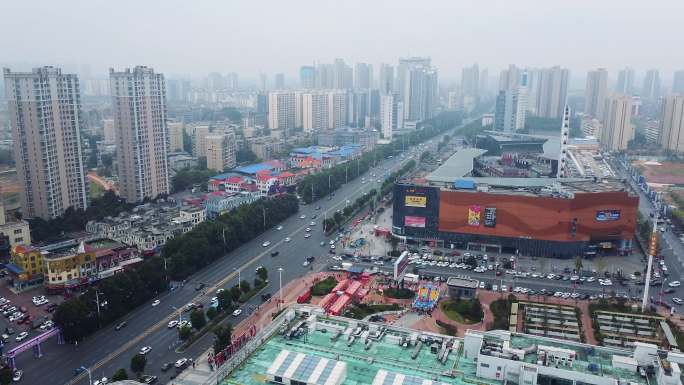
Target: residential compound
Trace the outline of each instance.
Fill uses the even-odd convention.
[[[483,332],[467,330],[464,337],[455,337],[385,324],[327,315],[320,307],[297,305],[288,308],[246,343],[237,354],[231,356],[227,351],[218,353],[216,359],[219,368],[206,383],[255,385],[265,382],[294,385],[301,384],[326,385],[356,384],[383,385],[458,385],[475,384],[498,385],[503,384],[540,385],[681,385],[679,363],[684,362],[684,355],[678,352],[660,351],[656,345],[638,343],[634,350],[607,348],[543,337],[504,331]]]
[[[39,247],[18,245],[12,249],[11,262],[5,265],[13,277],[13,285],[15,289],[22,290],[42,283],[48,293],[63,294],[78,291],[84,287],[122,271],[142,261],[138,249],[120,242],[105,238],[95,238],[87,240],[69,240]]]
[[[31,238],[29,226],[29,223],[25,220],[10,219],[5,212],[5,208],[2,196],[2,192],[0,189],[0,238],[6,236],[9,241],[9,246],[24,245],[29,245],[31,242]]]
[[[46,220],[60,216],[68,207],[85,209],[88,205],[87,196],[87,186],[85,182],[84,155],[81,146],[82,123],[79,81],[75,74],[62,74],[61,69],[53,67],[34,68],[32,72],[12,72],[7,68],[3,70],[6,97],[8,103],[17,172],[22,189],[21,202],[24,218],[40,217]]]
[[[195,205],[180,205],[176,202],[148,203],[135,207],[132,212],[122,213],[116,217],[108,217],[99,221],[89,221],[86,225],[86,231],[94,236],[111,239],[129,245],[134,246],[143,251],[158,249],[168,240],[191,230],[206,219],[206,213],[199,200]]]
[[[118,173],[120,196],[130,202],[139,202],[148,197],[153,198],[170,192],[168,158],[170,141],[169,143],[166,110],[166,87],[163,74],[156,74],[152,68],[139,66],[132,69],[127,69],[122,72],[116,72],[110,68],[110,77],[114,120],[116,135]]]

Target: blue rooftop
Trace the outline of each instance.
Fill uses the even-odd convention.
[[[260,171],[267,170],[271,170],[275,168],[273,165],[266,163],[259,163],[257,164],[253,164],[236,168],[235,169],[236,172],[247,174],[255,174]]]
[[[13,263],[6,263],[4,267],[12,273],[18,275],[24,273],[24,270],[20,267],[16,265]]]
[[[230,177],[238,176],[242,176],[240,174],[233,172],[228,172],[220,174],[211,177],[210,179],[218,180],[222,180],[226,179]]]

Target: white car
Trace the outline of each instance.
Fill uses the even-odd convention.
[[[266,242],[262,243],[262,247],[267,247],[272,243],[269,241],[264,241]]]
[[[588,277],[586,280],[586,282],[594,282],[596,280],[595,277]]]
[[[301,214],[299,218],[301,219],[305,219],[306,217],[306,215],[302,214],[302,216]]]
[[[29,334],[29,333],[25,331],[23,332],[22,332],[14,339],[18,342],[20,342],[27,338]]]
[[[13,374],[12,380],[15,382],[20,382],[23,376],[23,370],[16,370]]]
[[[155,307],[159,305],[160,304],[160,300],[156,300],[152,302],[152,306]]]
[[[283,227],[284,226],[281,225],[277,226],[276,230],[280,231],[281,229],[282,231]]]
[[[310,238],[311,237],[311,233],[306,233],[304,236],[304,238]]]
[[[109,383],[109,380],[105,377],[102,378],[97,380],[96,379],[93,383],[93,385],[105,385]]]
[[[289,237],[287,237],[283,240],[286,242],[290,242],[291,240],[291,238]]]
[[[479,284],[479,288],[482,289],[486,288],[485,287],[485,282],[483,281],[482,280]]]
[[[330,245],[330,249],[333,250],[337,247],[333,244],[334,245]]]
[[[344,259],[340,256],[335,255],[335,256],[332,257],[332,259],[337,261],[341,261]]]
[[[232,315],[235,317],[239,316],[242,312],[242,309],[237,309],[233,311]]]
[[[492,291],[497,292],[498,292],[498,285],[493,285],[492,287]]]
[[[311,221],[310,224],[310,226],[314,226],[317,224],[313,221]]]
[[[335,241],[334,240],[330,240],[329,243],[330,245],[334,245],[335,243]]]
[[[307,232],[311,232],[312,231],[311,228],[308,227],[304,230]]]
[[[684,301],[681,299],[677,297],[673,297],[672,300],[675,304],[679,305],[683,305],[681,304],[684,303]]]
[[[681,285],[680,281],[673,281],[668,283],[668,285],[671,287],[680,287]]]
[[[140,349],[139,354],[144,355],[148,354],[152,349],[150,346],[144,346]]]
[[[174,363],[174,365],[175,367],[181,369],[179,368],[184,368],[188,361],[188,359],[186,358],[182,358],[178,360]]]

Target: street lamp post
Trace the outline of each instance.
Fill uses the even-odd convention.
[[[329,184],[328,189],[328,194],[330,194],[331,190],[331,175],[329,175],[328,180],[329,181],[328,186]]]
[[[278,268],[279,276],[279,293],[278,310],[280,310],[280,307],[283,300],[282,299],[282,274],[283,268],[281,267]]]
[[[264,207],[262,207],[263,221],[263,227],[265,231],[266,228],[266,208]]]
[[[237,271],[238,275],[238,287],[241,291],[241,269],[237,268],[233,268],[233,271]]]
[[[182,308],[178,308],[174,306],[172,306],[170,307],[174,310],[178,310],[178,317],[179,315],[178,321],[179,325],[182,321]]]
[[[80,368],[88,373],[89,384],[92,385],[92,378],[90,369],[87,368],[83,366],[80,367]]]

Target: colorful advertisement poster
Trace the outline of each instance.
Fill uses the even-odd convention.
[[[596,220],[599,221],[616,221],[620,219],[620,210],[600,210],[602,211],[597,211],[596,216]]]
[[[476,227],[480,226],[481,214],[481,207],[478,205],[471,205],[468,209],[468,225]]]
[[[405,206],[408,207],[416,207],[425,208],[427,203],[427,197],[423,196],[416,196],[406,195],[405,198]]]
[[[486,207],[484,210],[484,214],[485,218],[484,221],[484,225],[485,227],[494,228],[496,225],[496,208],[494,207]]]
[[[424,217],[410,216],[405,216],[405,226],[408,227],[425,228],[426,226],[426,218]]]

